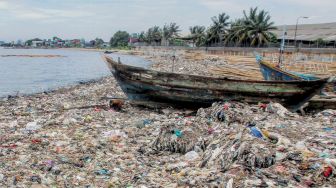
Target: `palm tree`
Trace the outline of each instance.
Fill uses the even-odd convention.
[[[262,10],[258,12],[258,7],[254,8],[250,8],[248,15],[244,9],[244,17],[238,20],[234,23],[232,25],[229,36],[229,40],[234,40],[239,45],[243,43],[249,43],[250,46],[257,46],[259,47],[269,43],[275,37],[275,33],[269,31],[277,28],[274,26],[274,22],[270,21],[271,17],[267,11]]]
[[[178,37],[179,36],[179,32],[182,31],[178,28],[181,27],[175,23],[170,23],[169,28],[169,32],[172,38],[173,37]]]
[[[162,32],[159,26],[154,26],[152,32],[152,34],[154,42],[159,43],[161,42],[162,38]]]
[[[139,38],[139,42],[146,42],[147,41],[146,36],[144,31],[142,31],[139,35],[138,40]]]
[[[150,28],[146,31],[145,36],[144,38],[146,43],[151,44],[153,40],[152,37],[152,28]]]
[[[156,26],[149,28],[146,33],[145,36],[146,42],[149,44],[153,44],[151,43],[155,42],[155,45],[160,44],[162,39],[162,32],[159,26]]]
[[[179,26],[175,23],[170,23],[169,25],[165,24],[162,30],[162,40],[165,45],[169,45],[169,43],[174,37],[178,37],[179,35],[180,29],[179,31]]]
[[[97,37],[95,40],[95,47],[97,48],[102,47],[100,46],[104,43],[103,39]]]
[[[168,42],[170,37],[171,37],[170,33],[169,26],[165,24],[162,30],[162,43],[167,46],[168,46]]]
[[[191,34],[191,38],[193,42],[193,44],[197,46],[198,47],[204,44],[205,40],[205,27],[203,26],[193,26],[189,28]]]
[[[248,25],[248,24],[244,18],[239,18],[241,19],[236,19],[235,21],[231,22],[231,27],[228,31],[228,33],[224,42],[226,44],[231,44],[240,45],[244,42],[248,41],[248,36],[246,30],[246,25]]]
[[[218,17],[215,16],[211,18],[212,22],[213,22],[212,26],[208,29],[208,42],[212,43],[213,42],[220,42],[222,41],[230,24],[228,21],[230,17],[226,14],[224,13],[222,13],[218,15]]]

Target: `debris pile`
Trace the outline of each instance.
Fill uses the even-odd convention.
[[[335,185],[336,181],[335,170],[336,153],[335,146],[335,125],[336,111],[326,110],[312,117],[308,116],[304,117],[290,112],[278,103],[251,105],[240,103],[232,102],[230,103],[214,103],[212,107],[205,109],[199,109],[196,116],[187,121],[193,122],[188,124],[177,123],[161,128],[160,133],[150,147],[159,151],[189,155],[193,152],[196,157],[188,157],[193,159],[192,165],[174,169],[176,173],[185,173],[186,168],[190,173],[202,169],[204,176],[208,172],[206,179],[200,179],[194,184],[215,185],[231,184],[238,187],[245,186],[290,186],[295,187],[300,186],[307,187],[312,186]],[[215,182],[209,181],[210,174],[216,174]],[[176,165],[183,165],[179,161]],[[220,181],[219,176],[222,176]]]
[[[111,76],[98,81],[38,94],[0,99],[0,183],[0,187],[149,187],[267,187],[285,186],[292,187],[306,187],[319,186],[332,187],[336,185],[336,111],[326,110],[316,114],[302,116],[292,113],[277,103],[251,105],[235,102],[214,103],[211,107],[199,109],[195,111],[167,108],[158,110],[137,107],[118,99],[125,97],[123,93]],[[115,98],[111,102],[101,98]]]
[[[237,58],[237,57],[234,58],[226,56],[221,56],[209,54],[201,52],[196,52],[180,50],[172,52],[173,51],[157,50],[151,49],[149,50],[139,51],[144,58],[153,62],[156,62],[151,65],[151,69],[159,71],[181,73],[185,74],[204,75],[215,77],[226,77],[236,79],[242,79],[263,80],[260,70],[256,62],[254,57]]]

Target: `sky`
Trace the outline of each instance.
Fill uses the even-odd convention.
[[[175,22],[181,27],[183,34],[187,34],[190,26],[199,25],[210,26],[212,17],[224,12],[229,15],[231,20],[237,19],[243,15],[242,11],[256,6],[269,12],[275,25],[294,24],[299,16],[308,16],[310,19],[300,19],[300,24],[336,22],[336,0],[0,0],[0,40],[9,41],[25,40],[38,37],[39,38],[45,39],[57,36],[64,39],[82,38],[89,40],[98,37],[108,41],[115,32],[119,30],[125,30],[131,33],[138,33],[145,30],[155,25],[162,26],[166,23]]]

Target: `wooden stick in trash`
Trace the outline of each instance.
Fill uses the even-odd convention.
[[[127,101],[128,99],[127,98],[119,97],[103,97],[99,99],[102,100],[109,100],[118,99]]]
[[[95,104],[97,105],[93,105],[81,106],[77,106],[69,108],[65,108],[62,110],[68,110],[77,109],[81,109],[96,108],[106,108],[107,106],[108,105],[100,104]]]

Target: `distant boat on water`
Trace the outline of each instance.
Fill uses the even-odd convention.
[[[105,51],[104,54],[111,54],[116,52],[118,51]]]

